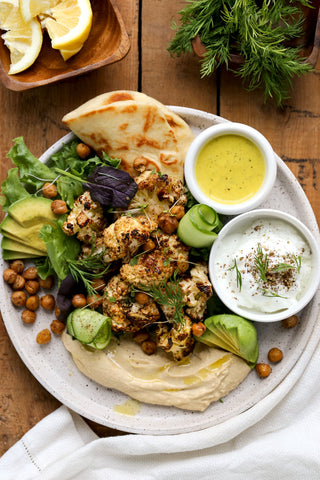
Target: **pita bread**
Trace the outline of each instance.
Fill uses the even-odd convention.
[[[186,153],[194,137],[193,133],[187,123],[161,103],[150,97],[139,92],[122,90],[111,92],[97,96],[63,117],[63,122],[85,143],[94,149],[98,154],[103,151],[114,158],[122,158],[121,167],[134,177],[137,173],[133,167],[133,163],[136,158],[142,157],[146,159],[148,169],[156,168],[157,171],[183,178],[184,161]]]

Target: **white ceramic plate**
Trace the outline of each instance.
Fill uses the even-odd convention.
[[[11,290],[3,281],[1,274],[0,292],[2,300],[1,310],[8,333],[18,353],[30,371],[47,390],[60,401],[79,414],[100,424],[123,431],[144,434],[175,434],[200,430],[210,426],[220,424],[250,408],[279,386],[298,360],[303,350],[307,349],[319,311],[320,295],[319,291],[310,303],[300,315],[300,321],[295,328],[286,331],[279,322],[268,324],[256,324],[260,345],[259,361],[267,361],[267,351],[273,347],[280,347],[285,355],[281,363],[273,366],[272,374],[268,378],[261,380],[253,370],[241,385],[220,402],[213,403],[205,412],[182,411],[176,408],[141,404],[140,412],[132,416],[117,413],[113,406],[125,404],[128,397],[122,393],[103,387],[88,379],[77,370],[59,338],[54,335],[50,344],[41,346],[36,343],[35,338],[38,331],[49,326],[55,315],[44,312],[39,313],[36,323],[32,325],[24,325],[20,318],[20,312],[10,302]],[[301,187],[291,172],[278,156],[278,174],[276,182],[269,199],[262,207],[284,210],[302,220],[320,242],[317,224],[311,207]],[[226,121],[220,117],[200,111],[181,107],[169,107],[189,123],[195,134],[214,124]],[[72,138],[72,134],[68,134],[48,150],[41,158],[44,162],[60,148],[61,142],[66,143]],[[7,268],[7,264],[1,259],[1,269]]]

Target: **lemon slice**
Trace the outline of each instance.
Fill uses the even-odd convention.
[[[82,47],[82,44],[81,46],[72,50],[60,49],[60,52],[62,56],[65,61],[67,60],[74,55],[80,51]]]
[[[29,22],[33,18],[40,14],[45,13],[50,9],[56,5],[60,0],[19,0],[19,6],[21,14],[25,22]]]
[[[23,19],[20,12],[18,0],[0,0],[0,28],[7,31],[1,36],[10,52],[10,65],[9,74],[15,74],[25,70],[33,64],[40,52],[42,44],[42,31],[41,26],[38,20],[34,19],[27,23]]]
[[[92,12],[91,5],[89,0],[63,0],[50,10],[50,18],[45,19],[45,26],[51,39],[52,47],[60,50],[73,51],[82,47],[90,32],[92,21]]]

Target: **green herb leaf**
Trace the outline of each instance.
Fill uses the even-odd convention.
[[[269,262],[267,254],[263,254],[262,248],[260,244],[258,244],[257,251],[257,253],[254,257],[255,261],[255,265],[260,275],[260,277],[263,282],[267,282],[267,279],[266,274],[268,270]]]
[[[57,176],[54,171],[40,161],[28,150],[22,137],[19,137],[14,140],[14,145],[10,150],[7,155],[19,169],[20,181],[24,184],[28,185],[33,193],[40,189],[46,181],[55,181]]]
[[[3,211],[7,212],[10,205],[19,200],[26,197],[30,196],[29,192],[26,190],[20,180],[18,173],[18,168],[11,168],[8,172],[7,178],[2,182],[1,189],[0,204],[2,207]]]
[[[236,272],[237,286],[239,289],[239,291],[241,291],[242,285],[242,277],[241,273],[238,268],[237,264],[236,259],[234,259],[234,263],[232,267],[228,268],[229,272],[230,271],[234,269],[235,269]]]
[[[165,280],[161,282],[157,285],[155,283],[150,286],[139,285],[139,288],[144,291],[150,294],[154,301],[160,305],[166,306],[174,308],[174,313],[172,321],[178,324],[183,323],[183,319],[184,315],[183,308],[184,304],[183,299],[183,294],[179,282],[177,278],[177,273],[175,272],[172,278],[167,282]]]
[[[305,62],[301,54],[301,47],[293,48],[288,46],[288,42],[299,37],[303,31],[302,27],[304,18],[301,6],[311,7],[311,2],[307,0],[294,1],[280,0],[264,0],[260,1],[248,0],[198,0],[187,2],[187,6],[179,12],[180,16],[180,25],[172,22],[172,28],[177,31],[174,38],[170,44],[168,50],[171,54],[179,56],[183,53],[190,52],[192,40],[198,35],[206,48],[206,53],[201,62],[201,73],[202,77],[211,75],[215,69],[221,65],[225,65],[227,69],[231,70],[231,54],[237,54],[243,57],[243,63],[235,72],[242,80],[248,91],[263,87],[265,99],[274,98],[279,106],[289,96],[288,92],[292,87],[292,77],[306,73],[312,70],[312,66]]]

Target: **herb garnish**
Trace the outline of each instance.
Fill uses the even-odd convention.
[[[306,0],[293,1],[281,0],[263,0],[259,1],[249,0],[203,0],[193,1],[189,0],[184,8],[179,12],[181,25],[173,21],[172,28],[177,31],[168,49],[169,53],[179,55],[191,51],[191,42],[198,35],[207,50],[202,60],[201,71],[202,77],[210,75],[218,67],[224,64],[227,70],[231,70],[230,65],[231,58],[229,54],[237,54],[243,57],[243,63],[235,73],[245,82],[249,91],[263,86],[265,99],[274,97],[278,105],[282,104],[283,100],[289,97],[288,90],[292,88],[292,76],[300,75],[312,70],[312,66],[303,60],[300,47],[293,48],[288,45],[288,41],[298,38],[303,32],[302,28],[304,19],[301,6],[311,7],[310,1]]]
[[[274,292],[273,291],[261,288],[261,292],[262,291],[264,296],[268,297],[272,297],[285,298],[283,299],[289,298],[278,294],[277,294]]]
[[[242,277],[241,273],[238,268],[237,264],[236,259],[234,259],[234,263],[232,267],[228,268],[228,271],[235,269],[236,272],[237,286],[239,289],[239,291],[241,291],[242,285]]]
[[[266,274],[268,270],[269,262],[267,254],[263,254],[262,248],[260,244],[259,243],[257,249],[257,253],[254,257],[255,262],[255,266],[259,272],[261,280],[264,282],[267,282],[267,279]]]
[[[172,321],[178,324],[182,323],[184,315],[183,309],[184,303],[183,298],[183,294],[179,282],[177,278],[177,272],[175,272],[172,278],[168,282],[165,280],[161,281],[157,286],[154,282],[151,286],[140,285],[139,288],[143,291],[149,294],[153,298],[155,302],[161,305],[174,308],[174,313],[172,319]]]
[[[92,254],[87,257],[75,260],[65,259],[68,265],[71,274],[75,281],[79,282],[82,281],[89,295],[96,295],[96,292],[92,285],[92,280],[103,277],[109,270],[110,264],[105,265],[102,259],[104,252],[102,252],[98,254]]]

